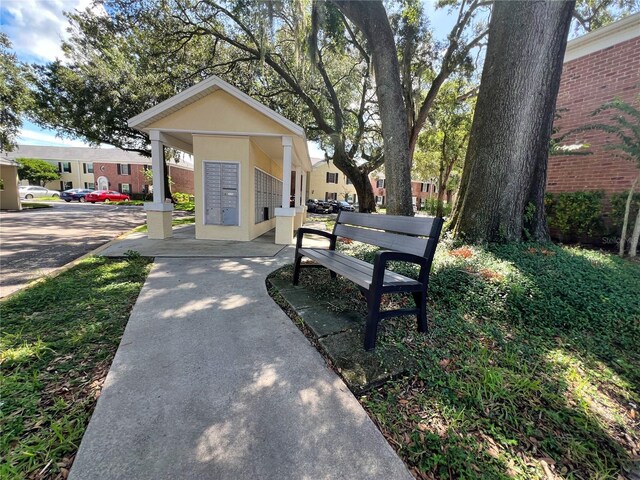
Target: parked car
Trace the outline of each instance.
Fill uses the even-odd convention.
[[[340,211],[340,207],[338,201],[334,200],[330,200],[326,202],[325,202],[327,206],[329,209],[329,213],[337,213]]]
[[[60,198],[66,202],[77,201],[82,202],[86,202],[85,196],[89,193],[94,192],[94,189],[71,189],[61,192]]]
[[[60,198],[60,192],[55,190],[51,190],[43,187],[37,186],[20,186],[19,191],[20,197],[26,199],[31,199],[41,197],[53,197]]]
[[[317,199],[309,199],[306,203],[308,212],[311,213],[325,214],[329,212],[330,209],[326,203]]]
[[[116,191],[102,190],[91,192],[85,195],[85,201],[92,203],[101,202],[108,203],[112,201],[128,201],[131,199],[128,195],[120,193]]]
[[[337,202],[340,210],[345,211],[354,212],[355,210],[354,206],[349,203],[345,201],[339,201]]]

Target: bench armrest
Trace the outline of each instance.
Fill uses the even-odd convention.
[[[401,252],[384,250],[376,252],[373,264],[373,283],[381,286],[384,281],[384,276],[387,264],[390,261],[398,261],[412,263],[419,265],[420,269],[418,281],[426,284],[429,272],[429,262],[427,258],[422,256]]]
[[[337,236],[330,232],[309,228],[302,227],[297,229],[296,251],[302,247],[302,241],[305,234],[310,234],[322,236],[328,238],[330,241],[330,250],[335,250],[335,247]]]

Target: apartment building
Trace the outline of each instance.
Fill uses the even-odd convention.
[[[48,183],[45,187],[61,191],[73,188],[89,188],[101,190],[107,189],[114,190],[127,194],[142,195],[149,192],[150,186],[144,171],[151,169],[151,159],[135,153],[113,148],[91,148],[20,145],[16,150],[8,154],[10,159],[29,158],[42,159],[56,166],[61,175],[60,179]],[[193,166],[187,162],[175,163],[171,162],[169,166],[169,175],[173,183],[171,191],[194,194]],[[20,182],[26,184],[26,180]]]
[[[310,158],[313,166],[308,178],[307,187],[306,198],[324,200],[345,200],[351,203],[357,203],[357,196],[355,188],[351,182],[332,162],[321,158]]]
[[[423,209],[427,199],[436,197],[438,192],[437,179],[431,179],[426,181],[416,180],[411,181],[412,202],[415,209],[419,210]],[[370,178],[371,183],[377,206],[382,207],[386,206],[386,180],[383,174],[376,174]]]

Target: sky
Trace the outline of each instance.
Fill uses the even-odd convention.
[[[0,0],[0,30],[8,35],[18,59],[28,63],[45,63],[58,59],[65,59],[61,47],[62,41],[68,37],[67,29],[68,24],[64,11],[83,10],[91,5],[91,0]],[[56,131],[43,129],[29,121],[25,120],[17,143],[36,145],[77,146],[88,146],[79,140],[62,139],[56,136]],[[444,10],[439,10],[430,16],[430,22],[435,31],[436,37],[444,39],[454,23],[454,18]],[[311,157],[320,157],[324,154],[313,142],[309,143]],[[434,12],[432,6],[435,0],[423,0],[428,4],[427,11]]]

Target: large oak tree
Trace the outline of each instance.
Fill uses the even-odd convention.
[[[456,210],[453,216],[453,227],[456,234],[472,241],[520,240],[524,237],[539,240],[549,239],[544,207],[544,191],[546,182],[547,162],[556,99],[559,86],[568,33],[575,1],[540,0],[523,2],[499,2],[495,4],[489,29],[489,40]]]

